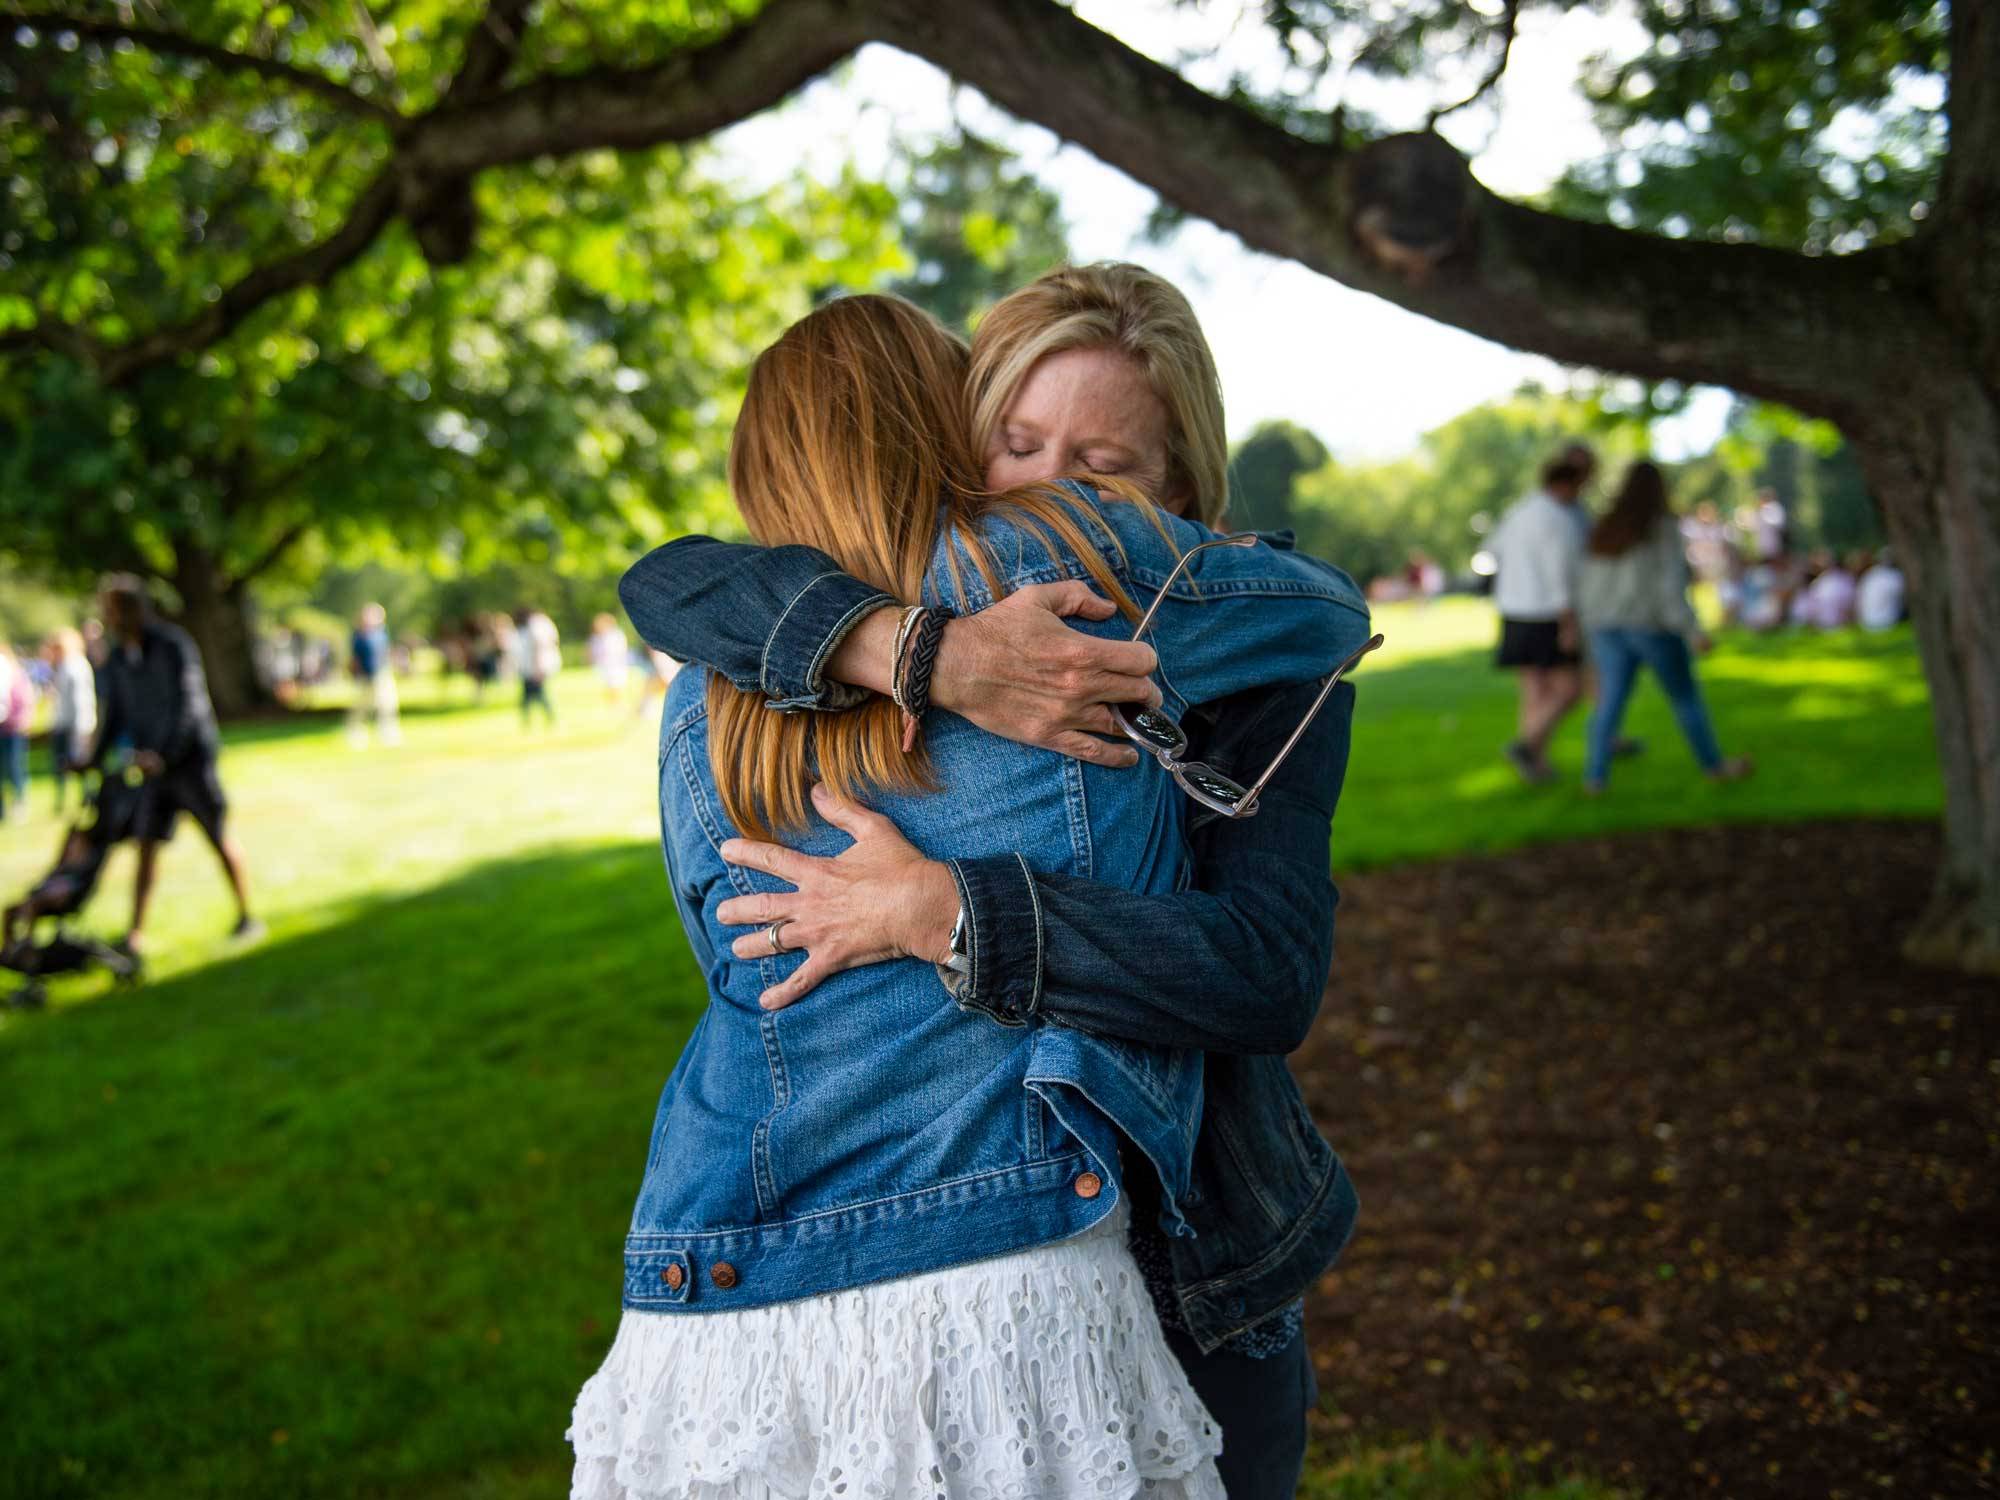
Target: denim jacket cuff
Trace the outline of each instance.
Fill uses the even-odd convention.
[[[1018,855],[948,861],[965,916],[965,940],[971,971],[953,989],[961,1007],[977,1011],[1004,1025],[1023,1026],[1038,1013],[1042,996],[1045,934],[1040,900],[1026,860]]]
[[[764,647],[759,681],[770,707],[781,711],[848,709],[866,701],[870,694],[864,689],[825,679],[825,664],[856,625],[874,609],[896,603],[891,596],[844,573],[826,571],[810,580],[792,599],[772,627]]]

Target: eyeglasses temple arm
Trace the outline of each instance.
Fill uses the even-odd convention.
[[[1201,543],[1190,549],[1182,556],[1156,595],[1135,630],[1131,640],[1135,642],[1143,638],[1161,604],[1165,601],[1171,588],[1196,554],[1211,547],[1224,546],[1242,547],[1255,545],[1259,539],[1255,533],[1239,533]]]
[[[1363,657],[1383,644],[1385,638],[1378,632],[1336,667],[1322,688],[1314,703],[1255,784],[1249,790],[1240,806],[1245,809],[1253,807],[1262,791],[1288,755],[1302,737],[1339,682]]]

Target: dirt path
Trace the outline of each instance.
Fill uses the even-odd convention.
[[[1937,846],[1929,826],[1857,824],[1711,830],[1615,839],[1387,871],[1344,880],[1338,967],[1316,1034],[1293,1062],[1323,1127],[1347,1160],[1364,1203],[1358,1236],[1312,1298],[1314,1343],[1335,1426],[1487,1439],[1635,1485],[1650,1500],[1681,1496],[1962,1496],[2000,1490],[2000,1185],[2000,985],[1917,972],[1898,961],[1895,938],[1923,903]]]

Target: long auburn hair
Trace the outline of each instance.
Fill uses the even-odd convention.
[[[917,599],[942,529],[952,532],[951,573],[959,604],[966,602],[959,555],[969,558],[997,600],[1006,584],[974,528],[979,518],[999,507],[1012,509],[1079,558],[1095,583],[1133,620],[1137,609],[1066,500],[1041,488],[989,494],[970,441],[965,395],[968,347],[928,314],[897,297],[869,294],[834,299],[795,324],[755,361],[732,439],[727,473],[735,501],[752,536],[764,545],[805,544],[826,552],[847,572],[900,599]],[[937,786],[921,743],[904,752],[900,710],[879,695],[849,712],[783,715],[716,674],[707,685],[711,768],[726,814],[742,834],[765,838],[809,823],[808,791],[815,776],[845,798],[871,790],[933,790]]]
[[[1669,501],[1663,473],[1655,463],[1641,460],[1630,466],[1609,509],[1595,524],[1589,536],[1588,549],[1593,556],[1618,557],[1646,539],[1662,518],[1669,514]]]

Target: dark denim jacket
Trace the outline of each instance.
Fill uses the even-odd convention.
[[[1358,1204],[1344,1167],[1314,1126],[1282,1056],[1299,1046],[1315,1017],[1330,964],[1336,893],[1328,876],[1329,829],[1348,760],[1354,693],[1343,685],[1262,796],[1259,816],[1242,822],[1190,819],[1193,886],[1176,894],[1141,895],[1077,877],[1032,873],[1018,857],[951,861],[968,919],[974,974],[960,1001],[1006,1023],[1036,1015],[1092,1033],[1207,1052],[1205,1105],[1183,1208],[1194,1235],[1168,1239],[1184,1323],[1206,1351],[1290,1303],[1334,1261],[1352,1231]],[[843,574],[826,554],[804,547],[762,548],[691,537],[656,550],[625,575],[620,595],[640,636],[673,657],[704,662],[785,710],[840,707],[865,695],[822,678],[824,663],[855,623],[889,597]],[[1240,776],[1256,776],[1312,703],[1317,683],[1250,691],[1190,712],[1186,725],[1199,756]]]

